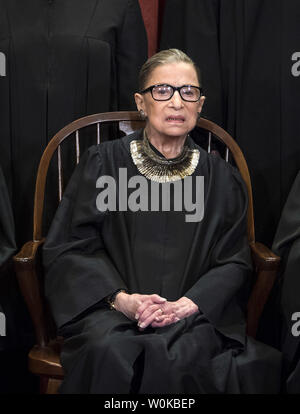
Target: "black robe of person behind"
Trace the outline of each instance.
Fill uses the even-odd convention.
[[[43,152],[50,139],[63,127],[74,120],[83,116],[100,112],[135,109],[133,95],[138,89],[138,75],[140,68],[147,58],[147,40],[138,0],[29,0],[22,2],[15,0],[0,0],[0,52],[6,57],[5,66],[6,76],[0,76],[0,160],[6,180],[12,204],[16,228],[16,239],[18,247],[32,238],[33,196],[38,165]],[[56,192],[52,192],[48,206],[52,203],[56,206],[58,196]],[[55,186],[50,183],[50,188]]]
[[[0,167],[0,268],[11,258],[13,254],[16,250],[15,235],[15,229],[11,206],[6,184],[3,174],[1,166]]]
[[[28,374],[27,362],[28,348],[22,349],[27,346],[29,341],[32,343],[33,337],[28,334],[28,329],[32,329],[30,318],[24,302],[20,295],[16,278],[13,268],[12,256],[16,252],[15,229],[11,205],[4,176],[0,166],[0,394],[23,392],[21,393],[32,392],[36,384],[32,374]]]
[[[186,222],[187,211],[99,211],[95,205],[100,189],[95,187],[98,177],[111,176],[118,180],[119,168],[126,169],[128,178],[141,176],[131,158],[130,141],[143,138],[140,130],[130,136],[91,147],[83,157],[68,186],[53,222],[44,247],[45,289],[59,332],[65,339],[62,351],[62,363],[66,376],[59,392],[66,393],[258,393],[262,392],[275,393],[279,391],[281,358],[280,353],[246,336],[244,313],[251,277],[251,262],[246,232],[247,210],[247,191],[238,171],[216,156],[209,155],[188,138],[188,145],[201,151],[199,162],[191,178],[194,186],[198,176],[204,176],[204,218],[197,222]],[[129,293],[158,294],[173,302],[185,295],[198,305],[200,312],[164,328],[148,328],[140,333],[136,324],[121,313],[108,308],[103,298],[120,288],[127,289]],[[149,195],[151,181],[147,179]],[[128,192],[131,196],[135,190],[131,188]]]
[[[282,259],[281,271],[278,277],[278,281],[274,288],[273,299],[268,305],[268,314],[275,315],[279,315],[271,325],[277,330],[277,347],[282,350],[284,358],[284,389],[289,393],[300,393],[300,326],[299,322],[300,316],[300,251],[300,172],[298,172],[284,208],[274,240],[273,247],[273,251],[279,255]],[[268,316],[264,322],[265,326],[270,320],[271,316]]]
[[[223,127],[237,142],[246,158],[252,185],[256,240],[271,247],[284,205],[299,168],[300,140],[294,138],[300,134],[300,126],[298,115],[300,86],[299,79],[299,59],[298,54],[300,39],[299,23],[300,17],[300,3],[296,0],[285,1],[277,0],[167,0],[163,22],[160,49],[176,47],[187,53],[201,68],[203,92],[206,97],[202,115]]]
[[[13,306],[10,302],[11,297],[9,292],[12,287],[16,288],[16,281],[12,267],[12,255],[16,252],[15,229],[10,201],[5,180],[1,166],[0,167],[0,352],[8,348],[12,343],[15,347],[18,339],[20,339],[15,325],[14,327],[16,315],[19,311],[15,307],[16,303],[14,299]]]

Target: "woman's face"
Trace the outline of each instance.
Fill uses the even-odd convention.
[[[189,131],[193,129],[196,124],[198,115],[201,111],[205,98],[203,95],[198,102],[192,102],[184,101],[179,94],[179,91],[175,91],[174,95],[167,101],[157,101],[152,98],[151,91],[144,94],[135,93],[135,98],[138,110],[143,110],[147,118],[147,132],[150,137],[163,138],[185,138]],[[193,66],[188,63],[180,62],[161,65],[155,68],[150,75],[145,86],[145,89],[153,85],[160,84],[168,84],[172,86],[179,87],[185,85],[199,86],[197,74]]]

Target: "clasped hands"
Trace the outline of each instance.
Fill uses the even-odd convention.
[[[186,297],[182,297],[176,301],[168,301],[167,299],[163,298],[157,294],[146,295],[138,294],[128,294],[124,292],[117,293],[117,295],[114,302],[116,310],[121,312],[131,320],[136,320],[140,330],[142,330],[149,326],[156,328],[159,327],[163,327],[177,322],[182,319],[187,317],[198,311],[198,306],[191,300]]]

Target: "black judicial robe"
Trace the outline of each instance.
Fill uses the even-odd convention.
[[[16,315],[19,309],[14,306],[16,305],[15,296],[12,299],[11,290],[16,288],[16,281],[12,269],[12,255],[16,252],[15,233],[14,223],[10,201],[4,176],[0,166],[0,312],[4,314],[0,316],[5,319],[5,326],[0,325],[0,352],[14,345],[15,347],[20,337],[15,326],[16,320]],[[1,383],[1,379],[2,375],[0,375],[0,385]]]
[[[0,315],[0,320],[4,315],[5,321],[5,326],[1,325],[2,319],[0,323],[0,351],[7,348],[7,344],[10,338],[7,338],[7,333],[12,334],[11,329],[11,319],[15,320],[10,305],[8,308],[8,289],[12,283],[12,277],[10,273],[11,269],[11,256],[15,253],[16,249],[14,230],[14,224],[11,206],[6,184],[1,167],[0,168],[0,312],[2,315]]]
[[[14,253],[16,251],[16,247],[14,235],[15,232],[14,223],[10,201],[4,176],[0,166],[0,269]]]
[[[39,160],[47,144],[56,132],[73,120],[82,116],[94,113],[118,110],[129,110],[135,108],[133,96],[138,87],[137,81],[139,69],[147,58],[147,41],[138,0],[29,0],[22,2],[15,0],[0,0],[0,52],[6,56],[6,76],[0,76],[0,159],[12,199],[17,235],[18,246],[32,238],[32,216],[35,179]],[[57,192],[53,196],[57,202]]]
[[[118,181],[119,168],[126,168],[128,178],[140,175],[131,158],[130,141],[143,138],[139,130],[130,136],[91,147],[83,157],[70,182],[53,222],[44,247],[45,290],[61,335],[65,337],[62,353],[62,362],[66,375],[60,391],[64,393],[228,393],[267,392],[274,393],[278,391],[281,359],[280,353],[245,336],[244,310],[251,276],[251,264],[246,233],[247,193],[239,173],[218,157],[209,155],[201,148],[199,162],[192,176],[193,186],[197,176],[204,176],[204,218],[198,222],[185,222],[185,211],[98,211],[96,205],[97,194],[96,181],[100,176],[112,176]],[[148,328],[140,333],[135,323],[119,312],[110,310],[103,299],[119,288],[126,288],[130,293],[159,294],[171,301],[187,296],[199,306],[200,312],[164,328]],[[189,138],[188,145],[195,149],[196,144]]]
[[[32,330],[29,314],[18,290],[18,285],[13,268],[12,256],[16,253],[15,228],[10,200],[4,176],[0,166],[0,393],[33,392],[34,386],[37,391],[38,389],[34,382],[35,378],[31,377],[27,370],[28,342],[32,345],[34,340],[33,335],[28,334],[28,330]]]
[[[293,315],[300,312],[300,280],[299,276],[300,268],[300,171],[293,184],[282,214],[273,244],[273,249],[282,259],[282,267],[278,282],[276,287],[279,300],[278,306],[280,310],[279,314],[282,318],[277,320],[277,324],[281,323],[280,342],[279,346],[283,352],[285,364],[284,365],[284,374],[285,388],[288,393],[300,393],[300,333],[299,316],[293,319]],[[275,302],[272,307],[274,313]]]

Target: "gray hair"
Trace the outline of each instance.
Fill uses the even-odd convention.
[[[161,65],[172,63],[182,63],[180,62],[191,64],[194,68],[196,72],[200,87],[201,85],[201,73],[199,67],[195,64],[193,60],[182,51],[178,49],[171,49],[163,50],[155,54],[146,61],[142,67],[139,74],[139,90],[142,91],[145,87],[148,79],[155,68]]]

